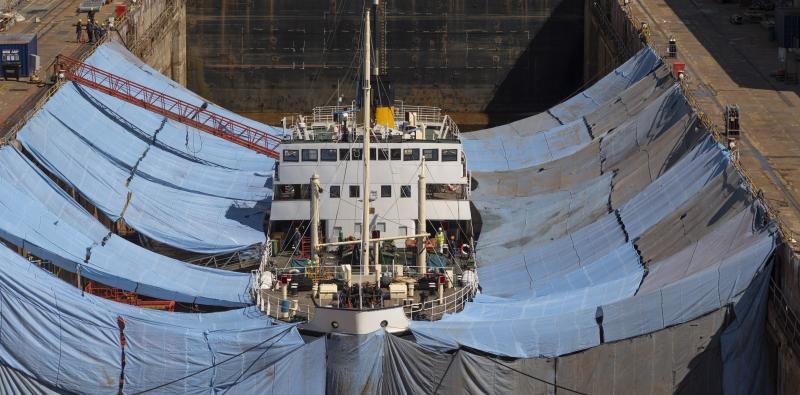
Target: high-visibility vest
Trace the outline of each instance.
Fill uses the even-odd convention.
[[[438,245],[442,245],[444,244],[445,236],[444,232],[442,231],[441,231],[437,233],[436,238]]]

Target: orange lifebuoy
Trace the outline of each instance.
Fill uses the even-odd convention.
[[[462,243],[460,250],[461,254],[467,256],[469,255],[471,251],[471,247],[468,244],[464,243],[463,245]]]

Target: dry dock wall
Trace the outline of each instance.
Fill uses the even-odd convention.
[[[625,8],[615,0],[587,0],[584,4],[585,8],[584,12],[585,34],[583,44],[584,56],[583,80],[587,85],[604,75],[629,58],[643,47],[638,28],[631,21]]]
[[[186,24],[186,0],[140,0],[134,4],[129,4],[127,19],[119,28],[121,33],[112,38],[120,40],[136,55],[158,71],[183,85],[186,85],[186,51],[187,45]]]
[[[384,0],[377,14],[376,44],[387,55],[377,63],[395,83],[396,97],[408,103],[439,106],[454,114],[459,123],[473,123],[466,114],[484,114],[483,123],[498,123],[543,110],[573,93],[580,87],[583,74],[584,0],[502,0],[406,1]],[[353,100],[356,84],[363,2],[328,0],[299,1],[277,0],[258,2],[243,0],[199,0],[188,3],[188,33],[192,42],[203,43],[189,48],[189,88],[235,111],[255,113],[279,113],[308,111],[316,105],[334,104],[338,86],[345,103]]]

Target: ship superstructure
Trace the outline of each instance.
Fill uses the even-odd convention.
[[[271,249],[257,275],[259,303],[262,309],[284,320],[306,319],[305,329],[317,332],[370,333],[382,327],[391,332],[407,331],[409,319],[439,319],[446,313],[458,311],[473,294],[477,285],[477,277],[469,269],[473,240],[469,201],[470,179],[457,125],[437,107],[405,106],[403,102],[390,102],[391,88],[381,83],[379,69],[371,67],[370,10],[365,13],[361,91],[359,99],[350,106],[314,107],[311,116],[298,116],[290,122],[284,118],[284,134],[273,176],[274,194],[269,229]],[[372,90],[378,91],[373,102]]]
[[[309,180],[314,173],[318,174],[323,192],[320,196],[321,241],[332,242],[361,237],[362,229],[361,207],[365,196],[370,198],[373,211],[370,215],[371,228],[381,235],[413,235],[419,232],[435,233],[439,227],[462,242],[467,242],[471,219],[468,199],[470,190],[466,159],[458,137],[458,129],[452,121],[437,108],[404,106],[400,104],[394,107],[397,121],[391,128],[382,125],[373,131],[370,152],[373,182],[369,191],[364,191],[362,186],[364,153],[362,147],[364,128],[354,122],[356,112],[346,107],[330,107],[316,108],[308,125],[301,121],[289,131],[281,145],[281,156],[276,166],[271,221],[271,230],[286,234],[304,222],[310,221],[310,193]],[[419,198],[417,177],[423,165],[428,175],[426,190],[428,223],[424,229],[417,225]],[[397,240],[394,245],[403,246],[404,240]]]

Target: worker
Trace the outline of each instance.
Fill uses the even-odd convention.
[[[95,33],[96,29],[94,24],[92,21],[88,21],[86,27],[88,38],[89,43],[94,43],[95,41]]]
[[[292,249],[295,250],[300,248],[301,244],[302,237],[302,233],[300,227],[296,227],[294,232],[292,240],[293,240],[293,244]]]
[[[440,226],[436,235],[437,252],[440,254],[443,254],[444,245],[446,236],[442,228]]]
[[[105,35],[107,31],[106,29],[105,22],[102,22],[100,26],[96,28],[96,36],[97,41],[101,41]]]
[[[95,11],[90,11],[92,10],[88,11],[88,18],[87,22],[90,23],[95,23]]]
[[[82,42],[81,38],[83,29],[82,23],[82,19],[79,18],[76,23],[76,31],[75,29],[76,35],[76,42],[80,43]]]
[[[457,245],[455,237],[455,235],[451,235],[448,241],[448,254],[454,257],[456,253],[457,249]]]

